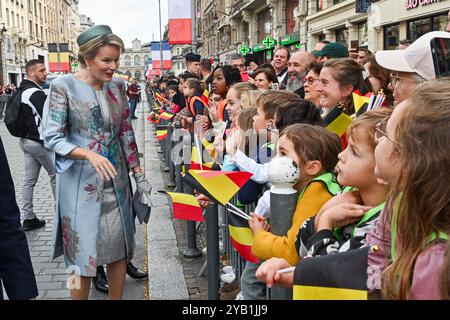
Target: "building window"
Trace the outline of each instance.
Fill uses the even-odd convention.
[[[395,50],[399,44],[400,39],[399,38],[399,31],[400,27],[399,23],[394,25],[388,26],[384,28],[384,50]]]
[[[292,32],[298,31],[297,20],[296,14],[298,10],[299,2],[299,0],[287,0],[286,5],[286,12],[287,30],[286,34],[294,33]]]
[[[358,45],[361,47],[368,47],[368,26],[367,22],[363,22],[365,23],[360,23],[358,26]]]
[[[272,36],[272,25],[273,27],[272,20],[272,16],[270,10],[265,10],[257,15],[258,27],[258,42],[262,42],[266,36]]]
[[[140,66],[141,64],[141,60],[140,56],[136,55],[134,58],[134,65],[136,66]]]
[[[145,55],[144,58],[144,63],[147,64],[148,64],[150,57],[147,55]]]
[[[447,12],[442,14],[431,17],[424,18],[411,21],[409,21],[408,26],[408,37],[411,41],[415,41],[417,39],[421,36],[428,32],[435,31],[441,31],[445,30],[447,23],[448,16]]]
[[[124,58],[124,62],[125,66],[131,66],[131,57],[128,55],[127,54]]]
[[[347,28],[343,28],[341,29],[336,29],[335,33],[336,37],[336,42],[338,42],[343,44],[346,46],[348,46],[349,36]]]
[[[140,71],[136,71],[135,74],[135,78],[139,80],[140,78],[141,80],[141,72]]]

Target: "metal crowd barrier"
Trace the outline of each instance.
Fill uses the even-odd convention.
[[[203,276],[207,268],[208,290],[208,300],[219,300],[220,278],[220,270],[221,260],[232,266],[237,277],[241,278],[246,262],[234,248],[231,239],[228,226],[228,207],[215,204],[210,204],[204,212],[206,219],[207,249],[207,256],[198,276]],[[159,120],[161,121],[155,126],[157,130],[168,130],[168,137],[159,143],[162,153],[162,160],[165,164],[165,171],[169,173],[169,178],[168,187],[175,187],[176,192],[194,194],[194,190],[182,181],[182,164],[174,165],[170,155],[174,146],[174,141],[179,142],[177,137],[173,137],[173,128],[170,121]],[[197,247],[197,226],[195,222],[187,221],[188,247],[183,255],[188,258],[196,258],[202,255],[201,251]],[[255,211],[256,203],[249,205],[242,206],[235,195],[229,203],[239,207],[248,214]],[[272,290],[268,290],[267,299],[289,299],[289,294],[286,290],[274,294]],[[277,234],[282,235],[286,234],[285,226],[279,227],[275,227]],[[183,154],[190,154],[193,146],[184,144]],[[273,201],[279,208],[284,209],[286,204],[281,204],[284,200],[282,201]],[[146,91],[149,97],[149,101],[153,101],[153,94]],[[185,169],[189,171],[189,164],[185,164]]]

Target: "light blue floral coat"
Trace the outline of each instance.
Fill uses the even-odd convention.
[[[46,147],[55,152],[54,156],[57,175],[56,210],[53,225],[53,259],[64,254],[66,265],[83,276],[93,277],[96,273],[97,261],[97,242],[101,209],[103,182],[87,160],[73,160],[66,157],[77,147],[89,149],[107,158],[116,168],[118,175],[113,182],[123,223],[126,245],[127,257],[128,261],[133,257],[134,247],[134,219],[131,206],[131,193],[129,181],[129,169],[139,165],[139,161],[133,128],[132,128],[124,81],[117,79],[105,84],[103,88],[109,103],[111,126],[106,128],[94,89],[87,84],[77,79],[72,74],[54,80],[51,85],[49,94],[44,109],[43,121],[44,125],[43,134]]]

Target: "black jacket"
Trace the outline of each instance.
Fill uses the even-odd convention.
[[[27,239],[20,222],[20,212],[16,202],[14,184],[11,175],[5,152],[2,142],[0,137],[0,300],[3,299],[1,287],[2,282],[10,300],[26,300],[34,298],[38,296],[38,291],[33,268],[27,243]]]
[[[37,142],[42,144],[43,142],[40,138],[38,127],[41,121],[38,117],[36,117],[30,105],[31,104],[35,109],[38,113],[40,118],[42,119],[43,109],[47,96],[43,90],[37,84],[30,80],[26,79],[22,81],[22,82],[19,88],[22,96],[21,113],[24,117],[24,121],[28,129],[26,135],[23,137]],[[27,100],[28,93],[25,91],[30,90],[34,90],[35,90]]]

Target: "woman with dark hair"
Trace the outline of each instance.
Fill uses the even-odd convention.
[[[262,68],[260,67],[258,68],[254,71],[253,76],[254,81],[253,79],[254,84],[258,87],[258,89],[265,91],[273,89],[272,88],[272,84],[278,84],[278,77],[276,76],[275,69],[271,66],[269,67]]]
[[[369,91],[363,80],[363,68],[354,60],[347,58],[343,58],[341,59],[332,59],[327,61],[324,65],[321,71],[317,89],[320,93],[320,107],[326,110],[324,117],[333,109],[338,106],[348,115],[352,115],[355,111],[352,93],[357,89],[363,96]]]
[[[365,64],[365,69],[369,72],[368,80],[370,84],[370,90],[376,95],[381,89],[386,96],[383,106],[393,106],[394,102],[393,91],[389,88],[390,78],[390,71],[379,65],[376,60],[374,55],[370,60],[370,61]]]
[[[228,127],[231,123],[227,113],[225,109],[227,104],[226,100],[226,96],[229,90],[233,85],[242,81],[241,75],[238,69],[236,69],[229,65],[225,65],[223,66],[217,66],[214,70],[212,74],[212,91],[216,94],[220,95],[222,99],[219,103],[217,110],[218,113],[210,112],[210,117],[213,123],[228,121]]]

